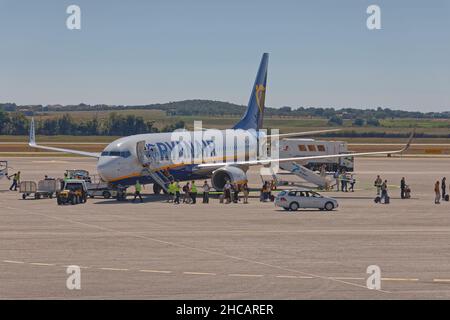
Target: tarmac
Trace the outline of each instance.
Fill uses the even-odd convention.
[[[89,199],[87,204],[58,206],[55,199],[23,200],[18,192],[7,191],[10,181],[0,179],[0,299],[319,299],[450,299],[450,203],[434,204],[434,182],[444,176],[450,177],[449,158],[360,158],[356,161],[357,185],[354,193],[324,192],[339,201],[339,208],[332,212],[305,210],[291,213],[278,209],[271,203],[260,203],[256,193],[249,204],[221,204],[214,198],[208,206],[199,202],[195,205],[166,203],[164,197],[151,195],[151,186],[145,186],[145,203],[120,203],[114,200]],[[61,177],[66,169],[86,169],[95,174],[95,160],[84,158],[4,158],[9,161],[10,174],[20,169],[23,180],[38,180],[44,176]],[[374,204],[375,191],[373,185],[377,174],[388,180],[391,199],[390,205]],[[69,290],[65,284],[69,276],[65,271],[70,264],[81,267],[81,290]],[[376,264],[381,270],[381,289],[375,291],[367,288],[367,267]],[[412,189],[412,199],[401,200],[398,186],[403,175]],[[249,175],[252,186],[259,187],[258,168],[253,168]]]

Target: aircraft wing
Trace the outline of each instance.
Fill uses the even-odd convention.
[[[36,144],[35,137],[35,131],[34,118],[32,118],[31,121],[30,128],[29,143],[28,143],[30,147],[35,148],[53,151],[68,153],[84,156],[91,157],[99,158],[100,157],[100,153],[88,152],[77,150],[60,148],[45,146],[43,146]]]
[[[260,165],[269,164],[273,162],[278,162],[299,161],[310,160],[323,159],[338,158],[352,156],[350,157],[388,154],[386,155],[396,154],[400,154],[406,151],[410,146],[414,135],[413,131],[406,144],[402,149],[390,151],[365,152],[361,153],[351,153],[328,155],[315,156],[295,157],[286,158],[270,159],[263,159],[244,161],[229,162],[217,163],[211,163],[199,164],[197,168],[217,167],[229,165],[249,165],[247,166],[256,165]]]
[[[264,136],[270,138],[275,137],[290,137],[307,136],[325,133],[341,131],[343,129],[328,129],[326,130],[309,131],[303,132],[288,133],[282,134],[276,134],[266,135]]]

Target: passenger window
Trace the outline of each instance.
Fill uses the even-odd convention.
[[[295,191],[291,191],[290,193],[289,191],[289,196],[296,196],[296,192]]]
[[[316,151],[316,149],[315,145],[308,145],[308,150],[311,151]]]
[[[298,145],[299,151],[305,152],[306,150],[306,146],[304,145]]]
[[[305,197],[304,192],[300,192],[297,194],[301,197]]]
[[[310,197],[309,192],[305,192],[305,197],[309,197],[309,195]]]
[[[323,152],[325,152],[325,146],[323,145],[319,145],[317,146],[318,150],[318,151]]]

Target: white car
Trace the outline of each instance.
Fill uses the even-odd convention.
[[[315,208],[321,210],[325,210],[330,211],[338,207],[338,203],[335,199],[331,198],[325,197],[316,192],[306,189],[297,189],[293,190],[283,191],[278,194],[275,200],[275,204],[276,206],[284,208],[285,210],[296,211],[301,208]]]

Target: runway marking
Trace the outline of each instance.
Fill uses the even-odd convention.
[[[155,270],[150,270],[142,269],[144,270],[139,270],[139,272],[150,273],[158,273],[169,274],[173,272],[171,271]]]
[[[277,275],[276,278],[280,278],[293,279],[314,279],[314,277],[305,276],[301,276],[285,275]]]
[[[92,267],[82,266],[81,266],[73,264],[74,265],[64,265],[61,267],[67,268],[73,266],[77,266],[81,269],[89,269]]]
[[[214,273],[200,272],[183,272],[183,274],[190,275],[212,275],[214,276],[218,274]]]
[[[264,275],[258,274],[228,274],[228,276],[233,277],[264,277]]]
[[[100,270],[113,271],[129,271],[129,269],[123,268],[114,268],[102,267],[104,268],[99,268]]]
[[[37,266],[55,266],[55,264],[43,263],[36,263],[33,262],[29,263],[29,264]]]
[[[318,279],[335,282],[359,288],[366,290],[370,290],[364,285],[358,284],[344,280],[333,279],[329,277],[305,272],[285,267],[237,256],[226,254],[208,249],[204,249],[183,244],[150,237],[134,233],[116,230],[110,228],[69,219],[46,214],[21,208],[12,208],[10,209],[29,214],[46,217],[54,220],[68,222],[95,229],[114,233],[127,236],[133,236],[137,238],[146,240],[162,244],[190,250],[206,254],[218,256],[230,259],[249,263],[280,270],[305,276],[309,276]],[[376,290],[376,292],[387,293],[392,293],[385,290]],[[68,208],[69,211],[76,211],[72,208]]]
[[[185,271],[179,273],[186,275],[195,275],[222,276],[246,278],[254,278],[273,277],[281,279],[317,279],[317,277],[309,276],[283,275],[245,274],[236,273],[228,274],[219,274],[211,272],[203,272]],[[94,267],[78,266],[82,269],[87,269],[109,271],[128,271],[159,274],[175,274],[178,272],[166,270],[142,269],[139,270],[126,268],[100,267]],[[52,263],[32,262],[28,262],[13,260],[2,260],[3,263],[17,264],[21,264],[33,266],[42,266],[50,267],[55,266],[67,268],[70,265],[60,265]],[[392,278],[386,277],[381,279],[382,281],[403,282],[430,282],[416,278]],[[336,281],[359,280],[365,280],[365,277],[329,277],[326,279]],[[441,278],[443,279],[435,278],[432,282],[439,283],[450,283],[450,279]],[[391,293],[390,291],[376,290],[385,293]]]
[[[416,282],[420,280],[416,278],[415,278],[381,278],[382,281],[395,281]]]
[[[3,260],[4,263],[20,264],[24,264],[26,263],[21,261],[7,260]]]
[[[450,279],[433,279],[433,282],[439,282],[450,283]]]
[[[366,280],[365,278],[361,277],[330,277],[331,279],[340,280]]]
[[[68,161],[58,160],[36,160],[34,161],[30,161],[33,163],[38,163],[45,164],[43,163],[59,164],[63,164],[68,163]]]

